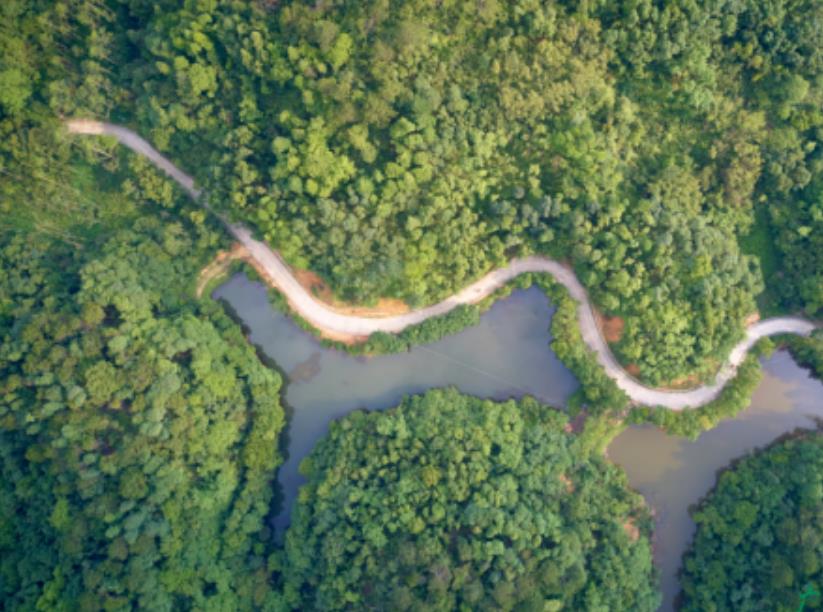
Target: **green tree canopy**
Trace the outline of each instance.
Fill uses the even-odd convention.
[[[0,478],[0,596],[6,609],[92,610],[140,607],[155,610],[183,608],[247,609],[273,603],[267,566],[270,538],[264,523],[272,493],[271,482],[279,459],[277,439],[285,420],[279,401],[280,376],[262,365],[240,331],[214,303],[195,303],[185,297],[204,252],[181,225],[166,226],[151,218],[119,234],[91,259],[32,237],[6,233],[0,243],[0,268],[10,272],[0,278]]]
[[[528,609],[655,610],[658,604],[648,535],[651,523],[641,498],[627,489],[624,474],[600,458],[586,454],[564,430],[567,417],[530,399],[499,404],[464,396],[453,390],[439,390],[406,399],[399,407],[380,413],[355,412],[332,424],[330,432],[300,467],[309,480],[301,491],[287,536],[283,572],[285,596],[293,608],[308,609],[376,608],[434,610]]]
[[[819,594],[806,600],[806,610],[819,609],[823,603],[819,593],[823,591],[823,438],[819,432],[804,432],[743,459],[722,474],[715,488],[692,514],[698,529],[691,548],[685,555],[682,574],[683,610],[745,611],[766,609],[784,612],[795,612],[801,605],[801,594],[808,589]]]

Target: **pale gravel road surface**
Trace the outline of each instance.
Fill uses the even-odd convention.
[[[544,257],[534,256],[514,260],[507,266],[493,271],[444,301],[421,309],[398,315],[383,317],[368,317],[340,314],[316,299],[301,286],[280,256],[265,243],[255,240],[246,227],[223,220],[232,235],[245,246],[251,256],[267,274],[270,280],[286,297],[296,312],[318,329],[338,334],[367,336],[375,332],[397,332],[434,316],[443,315],[459,305],[476,303],[519,275],[528,272],[547,272],[566,288],[579,304],[578,317],[583,340],[596,354],[605,371],[635,403],[653,406],[660,406],[675,410],[700,406],[715,398],[743,361],[749,349],[762,337],[785,333],[808,335],[816,328],[812,322],[792,317],[782,317],[763,320],[748,327],[745,338],[732,349],[728,361],[712,384],[685,391],[654,389],[639,383],[618,364],[599,329],[586,292],[572,271],[555,261]],[[197,201],[202,193],[195,188],[193,179],[183,172],[142,138],[127,128],[91,120],[71,120],[66,123],[68,131],[77,134],[113,136],[122,144],[147,158],[177,182]]]

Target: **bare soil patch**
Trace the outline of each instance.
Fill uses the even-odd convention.
[[[572,494],[575,489],[574,484],[568,476],[564,474],[560,474],[559,479],[564,486],[567,493]]]
[[[597,311],[595,311],[599,326],[606,341],[610,344],[618,342],[621,338],[625,324],[624,318],[618,316],[608,317]]]
[[[624,521],[622,526],[626,534],[627,534],[631,541],[637,541],[640,535],[639,528],[635,524],[633,518],[629,518]]]
[[[675,394],[670,390],[647,387],[628,376],[615,361],[608,348],[608,344],[590,311],[582,309],[578,318],[582,330],[598,332],[597,338],[589,337],[585,342],[596,354],[601,364],[617,367],[610,374],[636,403],[665,406],[676,411],[702,405],[715,398],[745,357],[749,343],[768,336],[786,333],[808,335],[818,327],[814,322],[796,317],[777,317],[758,322],[747,329],[746,337],[731,354],[730,368],[721,372],[714,384],[710,384],[682,393]],[[358,317],[360,321],[348,323],[341,312],[331,313],[316,301],[303,299],[305,291],[291,291],[294,300],[300,300],[302,311],[294,308],[297,313],[309,318],[319,327],[328,326],[346,331],[355,327],[358,334],[381,330],[395,332],[409,325],[416,324],[430,317],[447,312],[458,303],[471,303],[466,290],[428,308],[397,315],[387,322],[380,321],[379,315],[364,324],[365,316]],[[494,270],[474,283],[470,292],[478,299],[491,294],[510,279],[527,272],[549,273],[569,290],[570,294],[587,308],[591,307],[586,291],[566,264],[543,256],[534,255],[510,262],[508,266]],[[193,178],[187,175],[137,134],[122,126],[89,120],[68,120],[65,125],[70,133],[93,135],[108,135],[147,159],[187,191],[198,202],[202,192],[195,187]],[[283,282],[289,291],[295,288],[294,274],[270,247],[253,239],[249,229],[223,221],[229,230],[248,250],[244,260],[256,259],[254,267],[271,286],[278,286],[277,281]],[[347,341],[355,342],[363,339],[348,335]],[[553,163],[563,162],[560,158],[554,158]],[[377,309],[368,309],[374,314]]]
[[[671,381],[667,384],[663,386],[663,388],[676,390],[687,389],[699,386],[701,381],[699,376],[696,374],[690,374],[690,375],[678,378]]]
[[[672,380],[660,386],[660,388],[675,390],[684,390],[698,387],[704,383],[704,378],[699,371],[695,373]],[[720,369],[720,363],[715,359],[706,359],[706,365],[705,372],[715,373]]]
[[[743,324],[747,327],[759,321],[761,317],[760,317],[760,312],[756,311],[747,316]]]

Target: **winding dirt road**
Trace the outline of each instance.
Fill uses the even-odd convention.
[[[748,327],[745,339],[734,347],[727,362],[713,384],[685,391],[654,389],[639,383],[620,366],[612,354],[598,326],[585,290],[571,270],[548,258],[533,256],[514,260],[507,266],[493,271],[454,295],[439,303],[403,314],[384,317],[367,317],[341,314],[316,299],[301,286],[281,257],[266,244],[254,239],[248,229],[223,218],[226,227],[245,248],[271,282],[284,294],[295,311],[319,330],[340,335],[366,336],[375,332],[397,332],[434,316],[443,315],[459,305],[478,302],[520,274],[531,272],[547,272],[566,288],[579,305],[578,317],[583,340],[596,354],[605,371],[635,403],[653,406],[660,406],[675,410],[700,406],[714,399],[731,378],[751,347],[762,337],[785,333],[808,335],[815,329],[815,324],[799,318],[783,317],[763,320]],[[76,134],[113,136],[122,144],[147,158],[184,188],[198,202],[202,193],[195,187],[193,178],[183,172],[142,138],[127,128],[94,120],[71,120],[66,122],[67,131]]]

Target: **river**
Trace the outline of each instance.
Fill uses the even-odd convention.
[[[480,324],[430,345],[415,347],[409,353],[363,358],[324,348],[315,339],[269,305],[266,287],[237,274],[215,291],[213,296],[226,301],[249,330],[249,338],[284,371],[288,379],[285,401],[293,410],[288,431],[287,458],[279,473],[283,507],[274,524],[280,532],[288,524],[289,514],[302,479],[297,466],[327,430],[328,422],[358,408],[381,409],[396,405],[403,396],[449,385],[479,397],[501,399],[529,394],[550,405],[562,408],[579,384],[548,347],[551,339],[548,329],[554,308],[539,289],[517,291],[497,303],[481,318]],[[797,427],[810,424],[810,414],[823,418],[823,386],[798,367],[784,351],[765,361],[765,376],[748,409],[736,419],[726,422],[692,442],[668,436],[652,428],[631,428],[619,436],[608,449],[609,457],[627,471],[631,483],[647,500],[656,512],[655,557],[660,570],[665,610],[669,610],[677,591],[676,571],[693,529],[687,510],[712,487],[716,471],[737,457]]]

